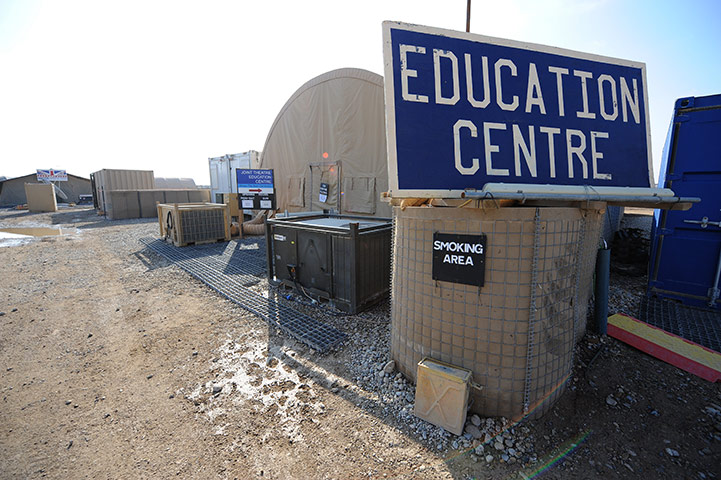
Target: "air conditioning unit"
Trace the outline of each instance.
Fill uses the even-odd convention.
[[[158,204],[157,209],[161,236],[176,246],[184,246],[230,240],[230,218],[228,206],[224,204],[206,203],[188,203],[186,204]]]

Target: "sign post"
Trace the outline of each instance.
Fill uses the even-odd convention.
[[[273,169],[236,169],[237,191],[241,209],[275,209],[275,195]]]
[[[488,184],[562,185],[593,189],[602,194],[605,189],[623,187],[651,188],[653,184],[645,64],[556,48],[439,29],[384,21],[385,93],[390,197],[459,198],[469,191],[480,191]]]

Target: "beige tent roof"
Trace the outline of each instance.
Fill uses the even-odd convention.
[[[289,99],[280,111],[270,130],[263,149],[260,168],[274,168],[278,210],[300,211],[330,209],[346,213],[357,213],[390,216],[390,208],[379,200],[380,193],[386,191],[388,186],[383,80],[381,76],[363,69],[345,68],[325,73],[305,83]],[[329,188],[324,199],[321,184],[326,184]]]

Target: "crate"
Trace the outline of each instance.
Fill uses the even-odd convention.
[[[330,305],[342,311],[354,314],[386,298],[390,290],[390,260],[392,223],[390,219],[384,218],[308,213],[277,217],[266,222],[266,241],[268,252],[269,282],[298,290],[299,295],[307,296]]]
[[[457,435],[462,435],[466,418],[469,389],[472,373],[468,370],[428,358],[424,359],[418,363],[416,392],[414,412],[416,416]]]
[[[228,206],[224,204],[204,203],[192,203],[176,204],[158,204],[157,209],[160,228],[160,235],[177,246],[185,246],[193,244],[199,244],[230,240],[230,218]]]

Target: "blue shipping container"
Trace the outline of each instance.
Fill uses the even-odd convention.
[[[656,210],[652,232],[652,241],[649,269],[648,294],[680,301],[688,305],[721,309],[721,300],[719,296],[719,278],[721,271],[721,142],[721,95],[682,98],[676,101],[673,118],[665,145],[658,187],[670,188],[680,197],[700,197],[701,201],[686,211]]]

